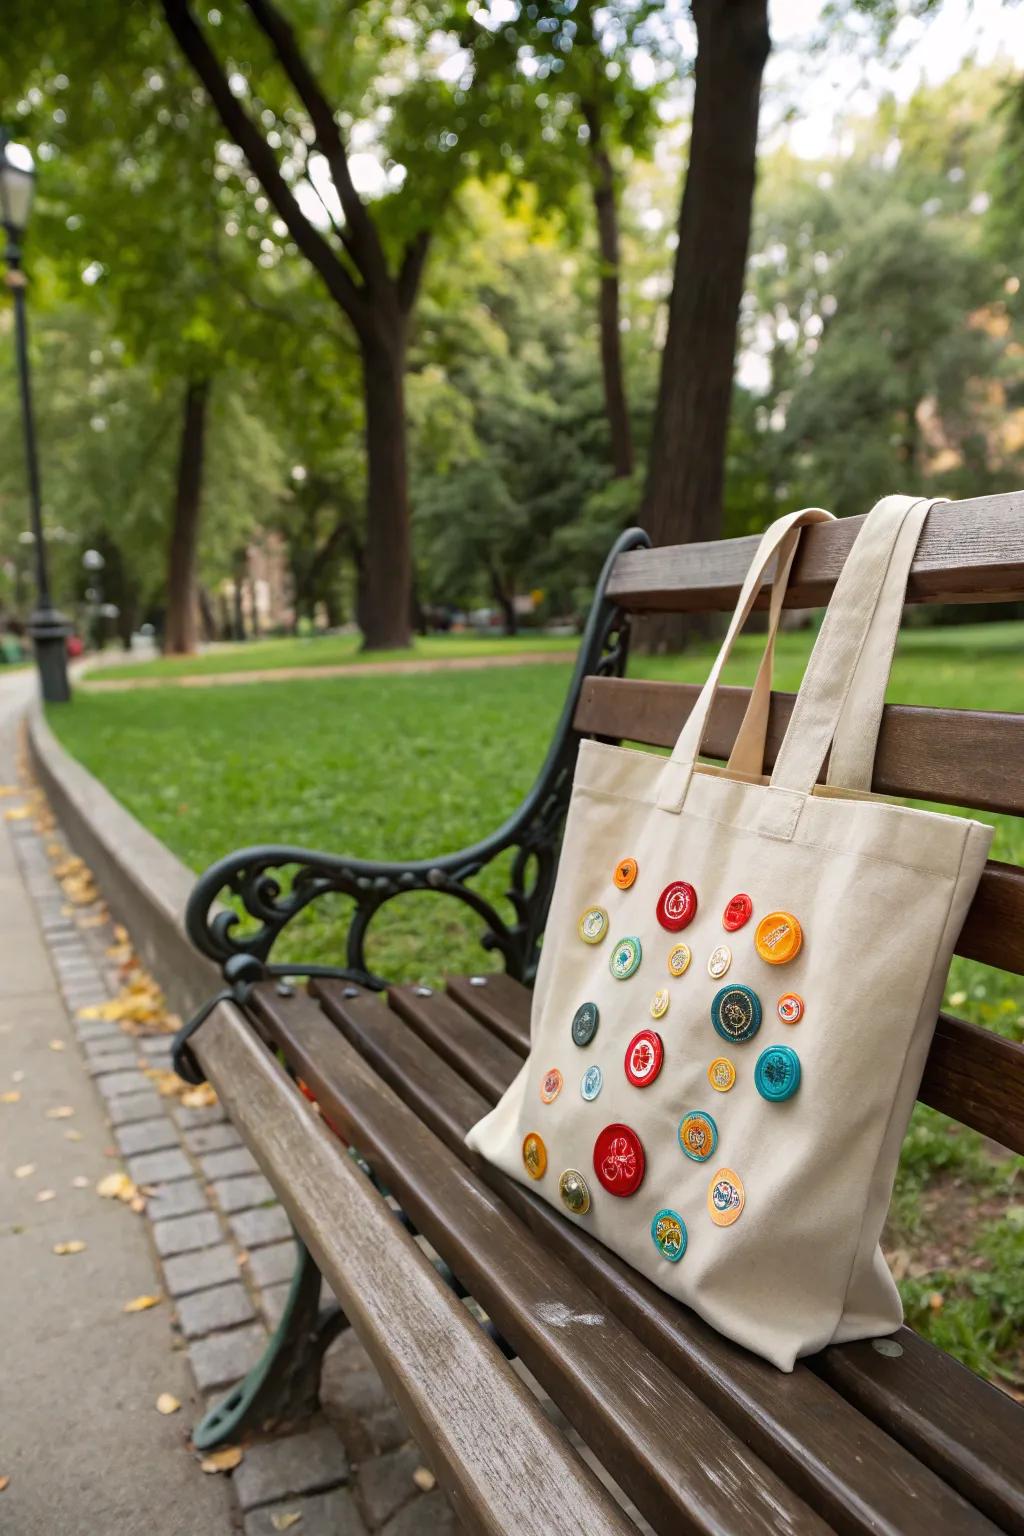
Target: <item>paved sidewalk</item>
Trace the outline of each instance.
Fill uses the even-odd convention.
[[[345,678],[376,675],[406,675],[424,673],[472,671],[513,668],[527,665],[571,663],[575,660],[575,650],[547,651],[445,659],[420,659],[390,662],[342,663],[319,666],[311,665],[204,673],[108,679],[91,672],[79,681],[85,692],[121,692],[170,687],[199,688],[330,678]]]
[[[256,1360],[280,1314],[295,1256],[288,1221],[218,1104],[191,1108],[155,1091],[169,1064],[167,1035],[130,1037],[116,1021],[78,1018],[79,1009],[117,994],[119,977],[107,952],[115,935],[100,906],[71,907],[62,893],[34,820],[5,818],[21,796],[0,797],[0,1144],[3,1148],[0,1205],[0,1476],[11,1480],[0,1496],[0,1529],[8,1536],[50,1536],[58,1530],[89,1536],[219,1536],[231,1532],[265,1536],[290,1528],[298,1536],[453,1536],[455,1521],[388,1393],[353,1335],[343,1334],[324,1362],[324,1418],[285,1438],[244,1446],[244,1459],[230,1477],[204,1474],[188,1441],[192,1424]],[[0,679],[0,784],[14,785],[16,723],[36,684],[32,675]],[[149,1193],[145,1215],[96,1194],[98,1179],[122,1169]],[[166,1392],[181,1400],[181,1410],[165,1418],[156,1411],[156,1397]],[[142,1295],[162,1298],[152,1309],[126,1315],[124,1303]],[[56,1255],[55,1244],[85,1243],[80,1252]]]

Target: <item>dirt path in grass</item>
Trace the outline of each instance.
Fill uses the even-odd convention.
[[[148,676],[131,679],[79,678],[77,686],[88,692],[117,692],[166,687],[209,687],[380,674],[395,675],[516,667],[530,664],[563,663],[574,659],[575,652],[567,650],[444,659],[425,659],[375,663],[369,662],[285,667],[218,673],[200,673],[178,676]]]

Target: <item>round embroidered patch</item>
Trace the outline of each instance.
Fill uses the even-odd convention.
[[[755,1066],[754,1079],[757,1090],[767,1101],[778,1102],[787,1100],[797,1092],[801,1079],[801,1067],[797,1053],[788,1046],[778,1045],[767,1048],[760,1054]]]
[[[599,907],[587,908],[581,916],[578,922],[578,935],[586,944],[597,944],[604,938],[608,927],[608,916],[605,910]]]
[[[601,1067],[595,1064],[587,1068],[582,1077],[580,1087],[581,1095],[585,1101],[590,1102],[596,1099],[600,1092],[603,1085],[603,1075]]]
[[[645,1153],[637,1133],[628,1126],[620,1123],[611,1123],[600,1132],[594,1144],[593,1159],[594,1170],[602,1186],[611,1194],[621,1197],[631,1196],[639,1187],[645,1174]]]
[[[738,983],[722,988],[715,996],[711,1005],[711,1020],[714,1028],[721,1038],[734,1043],[741,1043],[750,1039],[757,1033],[762,1021],[762,1011],[760,999],[749,987]]]
[[[617,941],[610,956],[609,967],[612,976],[621,980],[631,977],[639,967],[642,957],[642,950],[640,939],[635,936],[629,936]]]
[[[569,1211],[577,1215],[584,1215],[590,1210],[591,1200],[589,1188],[582,1175],[576,1169],[567,1169],[560,1175],[558,1188],[561,1200]]]
[[[525,1168],[529,1176],[535,1180],[542,1179],[547,1167],[547,1154],[545,1145],[541,1137],[536,1132],[529,1132],[524,1138],[522,1146],[522,1157]]]
[[[697,896],[694,887],[687,882],[676,881],[669,884],[660,895],[656,909],[657,920],[662,927],[672,932],[681,930],[691,923],[697,912]]]
[[[650,1230],[652,1239],[656,1248],[662,1257],[673,1263],[678,1262],[685,1253],[687,1245],[687,1232],[685,1224],[681,1216],[671,1208],[664,1208],[656,1213],[652,1221]]]
[[[691,962],[691,951],[685,943],[680,942],[673,946],[668,955],[667,966],[670,974],[674,977],[680,977],[685,973]]]
[[[635,859],[627,857],[619,861],[614,871],[613,878],[615,886],[622,890],[627,890],[634,884],[638,873],[638,865]]]
[[[712,1156],[718,1146],[718,1135],[716,1123],[710,1115],[703,1111],[693,1110],[686,1113],[679,1122],[678,1137],[681,1149],[690,1159],[699,1162],[705,1162]]]
[[[737,1174],[729,1168],[721,1168],[714,1175],[707,1191],[707,1209],[712,1221],[718,1226],[724,1227],[731,1226],[740,1216],[745,1204],[745,1192],[742,1182]]]
[[[786,993],[779,998],[777,1004],[777,1013],[780,1020],[788,1025],[794,1025],[802,1019],[805,1009],[804,1000],[797,993]]]
[[[574,1044],[581,1048],[589,1045],[593,1039],[597,1031],[599,1023],[599,1011],[595,1002],[584,1002],[576,1011],[573,1017],[571,1027],[571,1033]]]
[[[729,932],[735,932],[742,928],[749,920],[752,914],[753,906],[751,899],[748,895],[740,893],[732,897],[725,908],[722,921],[724,929]]]
[[[728,1091],[734,1086],[736,1079],[736,1071],[734,1065],[727,1058],[719,1057],[712,1061],[707,1070],[707,1076],[711,1087],[717,1091],[723,1093]]]
[[[720,945],[715,948],[709,958],[707,968],[709,976],[715,980],[721,980],[727,973],[732,963],[732,953],[728,946]]]
[[[563,1086],[563,1076],[559,1069],[555,1068],[545,1073],[540,1089],[540,1097],[544,1103],[549,1104],[557,1097]]]
[[[653,1030],[646,1029],[637,1033],[630,1042],[625,1053],[624,1067],[627,1078],[635,1087],[645,1087],[654,1082],[661,1070],[664,1056],[663,1043],[660,1036]]]
[[[759,956],[768,964],[779,965],[788,963],[794,959],[801,949],[803,936],[800,924],[792,914],[784,911],[771,912],[759,922],[755,931],[755,947]]]
[[[667,989],[661,988],[656,991],[651,999],[650,1008],[651,1018],[660,1019],[667,1013],[670,1005],[670,995]]]

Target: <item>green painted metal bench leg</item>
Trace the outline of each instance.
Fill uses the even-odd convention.
[[[236,1440],[241,1434],[265,1432],[284,1422],[298,1422],[317,1411],[323,1353],[349,1322],[339,1307],[320,1310],[321,1274],[305,1245],[296,1237],[298,1257],[283,1315],[260,1360],[240,1383],[202,1417],[192,1433],[195,1448],[205,1450]]]

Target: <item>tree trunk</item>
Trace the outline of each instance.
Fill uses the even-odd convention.
[[[518,620],[515,606],[514,583],[510,583],[511,591],[507,588],[501,577],[499,570],[492,564],[490,571],[492,593],[502,610],[504,616],[505,634],[511,637],[518,635]]]
[[[620,294],[619,281],[620,261],[617,192],[614,170],[609,156],[601,141],[600,121],[595,112],[584,109],[590,133],[590,148],[593,171],[593,195],[597,225],[600,263],[599,302],[600,345],[604,399],[609,428],[613,475],[617,478],[630,476],[634,461],[631,428],[623,372],[620,323]]]
[[[367,498],[367,524],[359,620],[364,650],[403,649],[412,644],[410,623],[412,578],[411,541],[404,392],[405,341],[403,321],[395,321],[362,347],[368,477]]]
[[[235,554],[233,574],[233,604],[234,636],[235,640],[240,642],[246,639],[243,586],[247,560],[247,553],[243,550]]]
[[[186,389],[169,554],[167,585],[167,608],[164,647],[167,654],[192,654],[197,646],[197,605],[196,560],[201,510],[203,463],[210,387],[208,380],[189,381]]]
[[[644,498],[643,521],[656,546],[721,537],[725,455],[731,400],[737,326],[742,296],[756,174],[757,133],[762,72],[770,49],[766,0],[692,0],[698,39],[695,93],[689,163],[680,212],[673,284]],[[682,615],[653,615],[640,625],[640,643],[649,650],[668,650],[682,643],[695,626]]]

